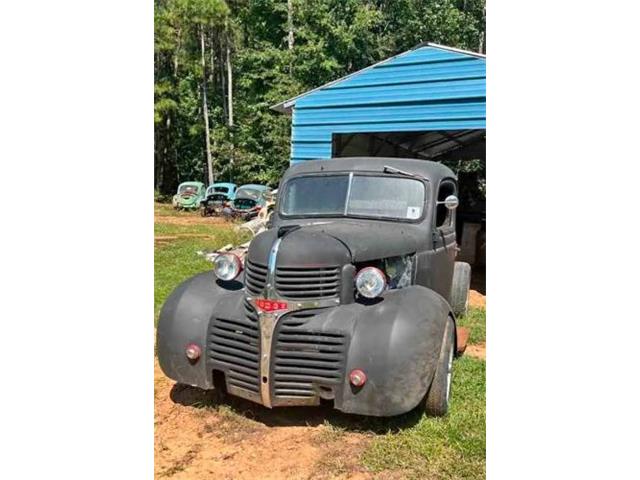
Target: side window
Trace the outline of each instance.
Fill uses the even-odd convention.
[[[454,211],[447,209],[444,204],[438,204],[436,211],[436,227],[453,227],[453,219]],[[450,195],[456,195],[456,186],[454,182],[450,180],[445,180],[441,182],[438,192],[437,202],[442,202]]]

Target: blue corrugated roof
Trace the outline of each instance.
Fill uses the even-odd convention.
[[[398,132],[408,132],[442,130],[484,129],[486,125],[486,61],[483,55],[467,52],[432,44],[427,44],[391,58],[343,78],[283,102],[273,107],[277,111],[293,113],[291,163],[305,160],[331,157],[332,137],[333,133]]]

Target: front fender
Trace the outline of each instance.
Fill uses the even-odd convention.
[[[157,354],[160,366],[164,373],[175,381],[206,389],[213,389],[211,373],[206,368],[206,352],[207,330],[210,319],[217,306],[232,296],[233,304],[237,303],[236,297],[241,298],[241,284],[237,282],[229,282],[228,288],[221,287],[212,271],[207,271],[190,278],[179,285],[171,294],[162,307],[157,328]],[[190,363],[185,354],[185,348],[190,342],[201,346],[202,356],[196,363]]]
[[[417,285],[387,292],[381,302],[364,307],[354,322],[341,400],[336,399],[336,408],[349,413],[378,416],[390,416],[404,413],[416,407],[426,394],[434,375],[444,335],[447,318],[452,316],[450,306],[442,296],[427,288]],[[358,390],[349,383],[348,373],[356,367],[364,370],[368,378],[366,384]]]

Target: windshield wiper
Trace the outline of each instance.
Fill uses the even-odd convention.
[[[383,169],[383,173],[393,173],[420,179],[425,180],[426,178],[420,175],[411,173],[389,166],[384,165]]]

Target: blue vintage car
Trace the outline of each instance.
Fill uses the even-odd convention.
[[[240,218],[244,220],[249,220],[256,217],[260,211],[266,204],[269,195],[271,190],[268,186],[253,184],[245,184],[238,188],[236,192],[235,199],[226,207],[222,211],[223,215],[228,218]]]
[[[200,205],[202,216],[216,215],[220,213],[226,204],[234,200],[236,192],[237,185],[233,183],[223,182],[215,183],[208,187]]]

